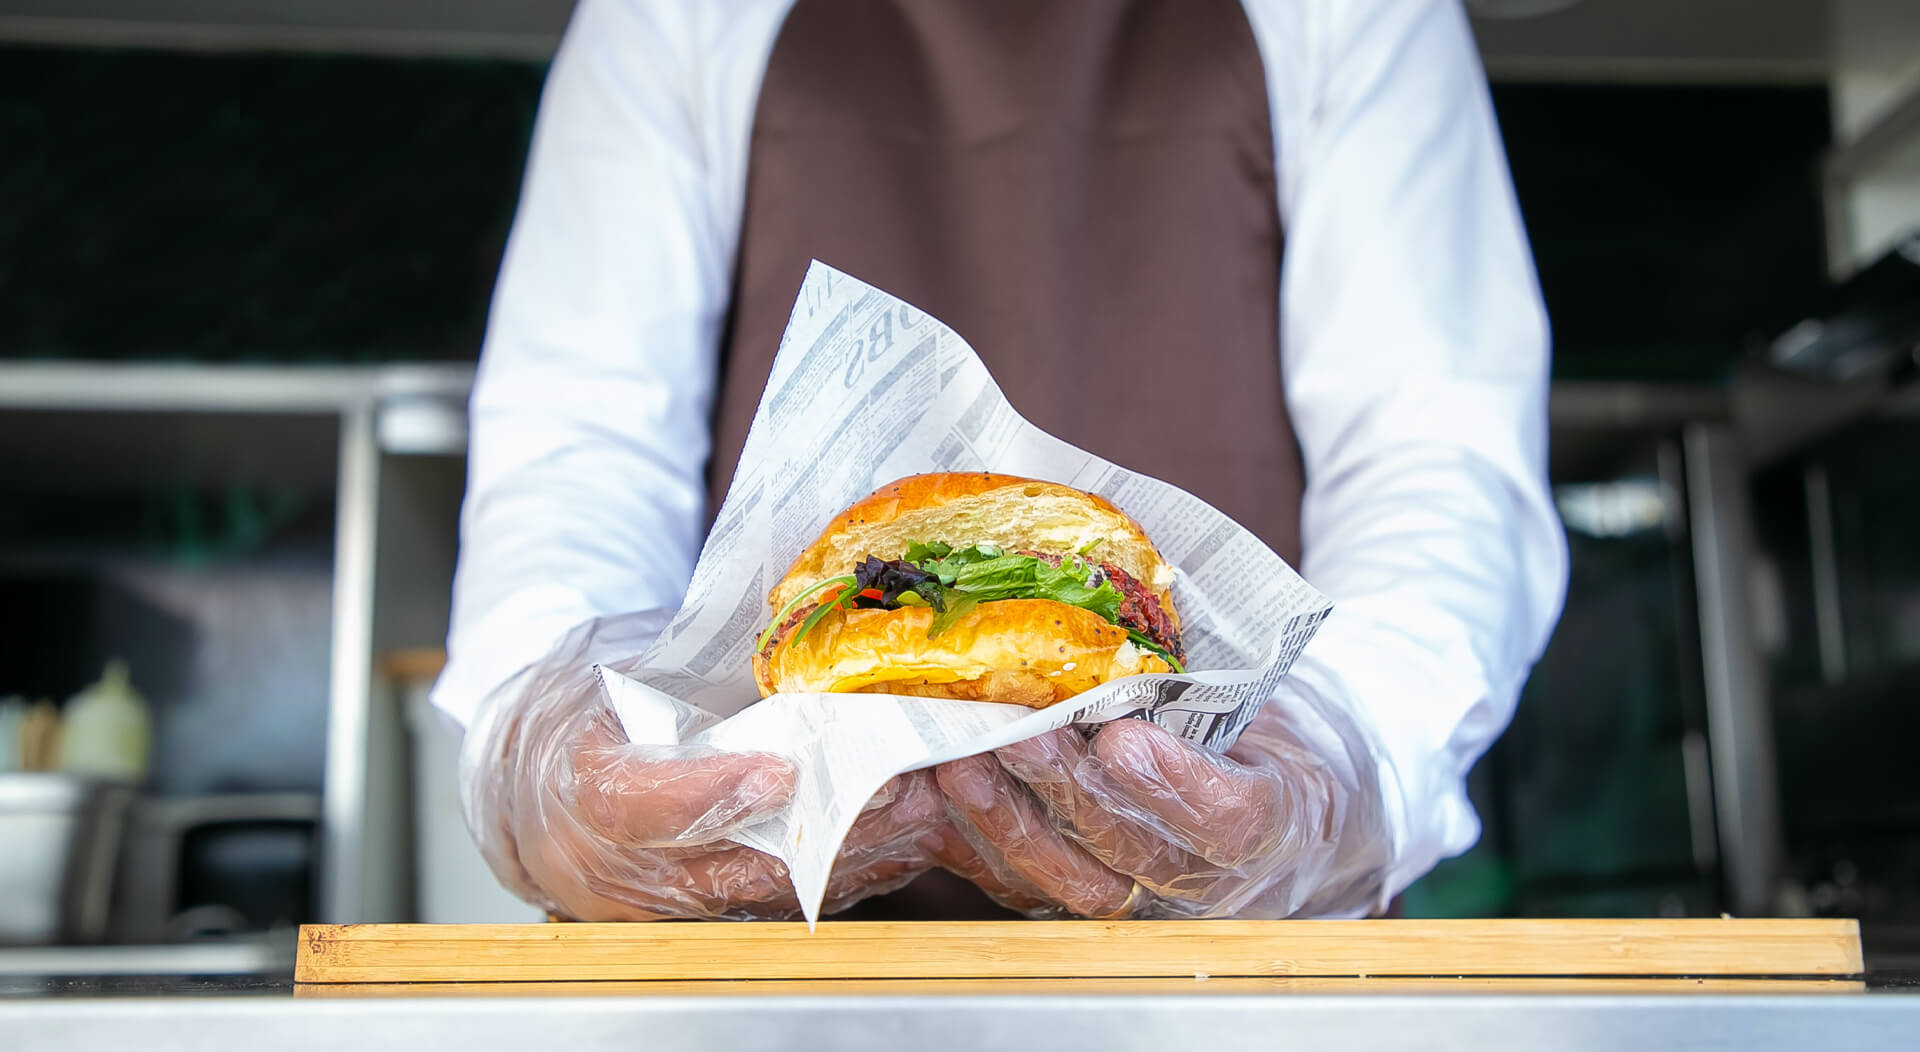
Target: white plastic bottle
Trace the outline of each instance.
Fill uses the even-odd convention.
[[[151,742],[151,718],[147,702],[132,687],[124,660],[109,660],[100,681],[84,689],[67,702],[63,715],[59,762],[60,770],[138,782],[145,778],[150,760]]]

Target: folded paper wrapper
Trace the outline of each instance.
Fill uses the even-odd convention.
[[[1330,610],[1330,603],[1259,539],[1219,511],[1171,484],[1126,470],[1042,432],[1016,413],[973,350],[953,330],[891,295],[816,261],[805,278],[726,498],[695,568],[684,604],[650,650],[624,674],[602,666],[599,678],[631,741],[641,745],[699,744],[729,751],[767,751],[791,758],[799,772],[794,801],[787,809],[734,838],[785,861],[809,925],[816,921],[833,858],[866,801],[896,774],[994,749],[1069,724],[1142,717],[1205,747],[1224,751],[1268,698]],[[782,694],[762,700],[750,669],[754,643],[771,616],[766,593],[833,517],[862,496],[901,476],[938,471],[981,471],[1036,478],[1100,494],[1136,519],[1176,571],[1172,596],[1182,619],[1188,673],[1126,677],[1047,708],[881,695]]]

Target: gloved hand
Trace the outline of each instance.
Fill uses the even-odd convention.
[[[794,789],[794,772],[786,759],[770,754],[725,753],[698,747],[629,744],[591,671],[597,654],[610,649],[627,657],[645,649],[629,621],[611,619],[585,628],[492,701],[471,729],[462,764],[463,794],[469,823],[497,877],[521,897],[567,918],[590,921],[677,918],[789,918],[800,913],[787,871],[779,859],[728,841],[730,835],[786,805]],[[896,778],[870,801],[843,846],[827,891],[828,912],[905,883],[934,864],[924,838],[945,820],[944,805],[927,771]]]
[[[1290,916],[1335,880],[1340,813],[1347,792],[1330,770],[1290,735],[1270,707],[1261,712],[1224,757],[1192,745],[1145,720],[1125,719],[1101,725],[1090,734],[1071,726],[987,754],[942,764],[936,774],[963,842],[940,845],[941,861],[1008,906],[1031,916],[1134,917]]]

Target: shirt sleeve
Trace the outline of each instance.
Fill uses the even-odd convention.
[[[579,5],[547,78],[517,213],[498,280],[470,411],[469,474],[445,671],[432,692],[436,706],[465,725],[488,693],[540,656],[572,626],[606,613],[677,607],[701,542],[710,412],[737,218],[714,193],[709,105],[693,64],[700,49],[694,22],[674,5],[590,0]]]
[[[1282,357],[1287,399],[1305,460],[1302,575],[1332,598],[1336,609],[1295,666],[1276,702],[1303,711],[1333,713],[1368,734],[1389,843],[1377,892],[1383,903],[1444,858],[1474,844],[1480,825],[1465,792],[1465,773],[1508,724],[1520,688],[1559,614],[1567,575],[1566,548],[1546,480],[1547,323],[1482,70],[1466,18],[1454,0],[1330,0],[1302,5],[1247,4],[1268,65],[1286,231],[1282,279]]]

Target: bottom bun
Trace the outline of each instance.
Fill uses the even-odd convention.
[[[779,693],[880,693],[984,701],[1044,707],[1124,676],[1173,671],[1159,655],[1134,646],[1124,629],[1089,611],[1047,599],[1010,599],[981,604],[932,640],[926,637],[936,614],[925,607],[838,610],[827,614],[797,643],[782,642],[754,664],[763,696]]]

